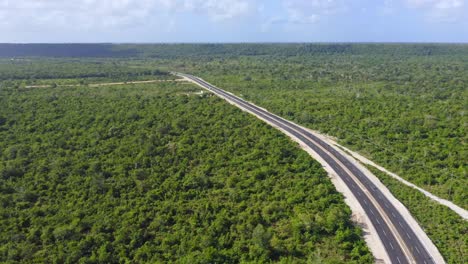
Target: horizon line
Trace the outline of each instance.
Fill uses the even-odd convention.
[[[238,42],[0,42],[0,45],[42,45],[49,44],[58,45],[81,44],[85,45],[88,44],[113,45],[171,45],[190,44],[194,45],[201,44],[199,45],[208,44],[443,44],[464,45],[468,44],[468,42],[443,42],[405,41],[361,41],[363,42],[355,41],[336,41],[324,42],[320,41],[314,42],[315,41],[306,42],[308,41],[300,42],[286,42],[288,41],[268,42],[269,41],[261,42],[240,41]]]

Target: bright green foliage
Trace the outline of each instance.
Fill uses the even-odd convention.
[[[176,261],[182,263],[224,263],[280,261],[284,263],[371,263],[373,259],[362,238],[360,230],[350,223],[350,211],[334,188],[321,166],[279,132],[216,97],[198,94],[199,89],[187,84],[167,83],[93,88],[89,87],[24,89],[0,88],[0,262],[87,263],[164,263]]]
[[[346,54],[319,56],[256,56],[188,63],[179,70],[193,73],[220,87],[229,90],[282,116],[314,129],[338,138],[341,143],[361,152],[371,159],[419,186],[437,195],[452,201],[464,208],[468,208],[468,187],[467,166],[468,148],[466,148],[468,96],[468,57],[461,52],[445,56],[361,55]]]
[[[465,51],[435,56],[420,56],[406,52],[391,54],[334,54],[310,56],[262,56],[240,57],[219,60],[215,59],[191,63],[185,62],[179,70],[201,76],[208,81],[243,97],[282,116],[311,128],[336,137],[340,143],[360,152],[374,161],[421,187],[441,197],[448,199],[465,208],[468,206],[467,149],[466,140],[468,135],[466,127],[468,68],[467,45],[457,46]],[[408,202],[408,197],[420,197],[420,193],[413,189],[394,187],[398,197],[402,199],[449,263],[463,263],[467,258],[467,222],[446,208],[423,199],[415,199]],[[182,63],[174,62],[175,66]]]
[[[106,80],[117,81],[126,81],[153,78],[168,77],[168,73],[159,70],[149,66],[147,64],[133,63],[132,67],[128,67],[128,62],[114,59],[56,59],[48,58],[46,59],[20,59],[12,60],[0,59],[0,81],[9,80],[20,80],[25,84],[39,84],[45,81],[53,79],[71,79],[74,81],[68,83],[78,84],[79,81],[86,81],[93,82]]]
[[[77,172],[92,179],[85,182],[96,195],[108,194],[109,179],[117,175],[131,175],[133,184],[129,188],[155,188],[150,180],[155,172],[134,163],[137,157],[154,168],[152,159],[129,146],[125,148],[118,142],[130,136],[122,122],[147,120],[148,116],[131,105],[125,106],[114,91],[122,91],[121,96],[130,94],[129,87],[99,90],[101,96],[80,102],[84,107],[95,103],[94,111],[75,110],[74,117],[51,111],[53,105],[65,100],[52,91],[64,91],[59,85],[150,79],[171,79],[168,75],[156,69],[192,73],[301,124],[337,137],[339,141],[427,190],[467,208],[468,194],[466,131],[467,118],[468,44],[306,44],[262,44],[94,45],[51,46],[46,44],[24,47],[22,53],[13,53],[3,47],[0,62],[0,117],[2,172],[8,179],[2,179],[1,193],[10,204],[2,219],[10,218],[12,205],[17,206],[16,213],[26,204],[42,201],[35,191],[22,194],[22,183],[8,183],[11,177],[28,179],[27,184],[40,185],[29,180],[36,174],[68,175],[70,165],[62,159],[68,155],[63,149],[70,142],[96,142],[96,151],[90,144],[79,147],[87,150],[89,162],[81,156],[76,164],[90,164]],[[396,195],[403,201],[450,263],[463,263],[466,259],[466,222],[443,207],[421,198],[418,191],[385,181]],[[265,257],[264,242],[270,236],[270,247],[283,254],[281,260],[286,263],[298,260],[291,246],[296,243],[277,234],[296,235],[291,228],[280,229],[277,233],[271,228],[280,226],[258,221],[251,223],[242,241],[250,240],[242,250],[242,255],[253,262]],[[243,126],[229,128],[229,120],[240,122],[239,112],[229,112],[228,117],[213,114],[213,105],[205,105],[199,114],[188,119],[205,125],[219,122],[230,129],[225,132],[218,127],[205,130],[219,137],[235,130],[254,129],[254,135],[237,134],[238,144],[250,139],[249,145],[241,145],[253,160],[279,151],[279,145],[271,152],[260,149],[253,143],[263,136],[263,128]],[[189,105],[192,99],[207,103],[214,99],[190,96],[170,107],[154,109],[163,117],[146,125],[160,133],[166,151],[177,155],[180,146],[178,139],[167,139],[176,131],[190,130],[189,123],[177,116],[164,114],[166,110]],[[241,172],[263,182],[275,171],[286,164],[264,165],[238,158],[232,149],[213,149],[212,142],[206,142],[204,148],[229,154],[214,155],[216,161],[226,156],[240,162],[235,165],[212,165],[215,171],[226,166],[230,173]],[[30,235],[37,241],[50,241],[45,244],[49,251],[55,237],[66,239],[73,228],[62,224],[44,225],[53,227],[43,234],[43,227],[29,228],[24,233],[9,231],[6,241],[14,241]],[[340,219],[340,212],[325,216],[320,208],[313,218],[296,210],[288,211],[289,227],[306,222],[311,231],[318,226],[327,232],[337,227],[330,225],[334,217]],[[7,87],[23,88],[29,84],[55,84],[60,88],[44,90],[48,98],[47,111],[27,100],[26,91],[3,90]],[[38,143],[44,151],[52,152],[51,158],[29,161],[28,154],[35,145],[14,140],[45,133],[41,124],[57,134]],[[128,259],[130,250],[114,249],[115,240],[102,239],[98,246],[92,246],[92,258],[104,262],[121,255]],[[301,259],[314,263],[333,261],[335,246],[321,241]],[[212,243],[194,256],[178,257],[182,261],[217,259],[219,250]],[[51,125],[55,119],[64,124],[63,118],[81,121],[77,131],[94,131],[92,136],[82,132],[73,138],[70,131]],[[208,185],[213,188],[203,171],[183,183],[191,188]],[[356,241],[346,257],[368,256],[366,247]],[[346,248],[350,245],[346,240],[354,229],[336,232],[335,241]],[[36,252],[45,250],[27,246],[9,250],[0,246],[2,251],[14,255],[26,251]],[[138,257],[152,256],[153,245],[144,242],[138,249]],[[246,178],[226,177],[227,188],[251,190],[236,185]],[[95,57],[91,58],[56,59],[18,58],[10,60],[11,56]],[[151,89],[151,93],[161,96],[161,102],[169,102],[165,91]],[[55,114],[35,125],[32,121],[45,112]],[[298,201],[297,194],[288,190],[287,204]],[[55,246],[54,250],[67,257],[67,246]],[[275,214],[281,216],[284,211],[275,203],[270,203]],[[328,198],[330,193],[308,188],[317,197],[321,195]],[[12,117],[24,121],[13,133],[10,127],[15,127]],[[126,184],[115,181],[112,190],[120,190]],[[52,165],[66,168],[62,173],[50,169]],[[111,209],[102,210],[107,216],[117,202],[109,202]],[[23,165],[34,166],[34,172],[23,170]],[[174,97],[174,87],[169,85],[169,98]],[[222,112],[227,109],[221,103],[215,108]],[[137,127],[145,135],[156,133]],[[206,155],[200,157],[199,164],[206,164]],[[29,91],[34,98],[40,95],[39,91]],[[109,148],[125,153],[122,158]],[[227,210],[237,216],[241,209]],[[124,99],[131,103],[148,96],[144,95],[139,99]],[[85,120],[95,114],[103,118]],[[196,157],[201,151],[197,148],[191,155]],[[89,94],[96,90],[79,88]],[[226,236],[223,241],[232,241],[232,236]],[[169,175],[173,175],[179,169],[171,169]],[[43,148],[44,141],[51,145]],[[320,233],[321,240],[328,237]],[[132,203],[134,210],[140,206]],[[97,221],[93,218],[87,226]],[[181,145],[193,145],[193,141]],[[134,58],[115,59],[130,56]]]

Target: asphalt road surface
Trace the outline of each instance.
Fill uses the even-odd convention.
[[[339,152],[325,142],[308,131],[295,124],[268,112],[246,101],[212,85],[197,77],[188,74],[176,73],[178,75],[189,79],[206,89],[236,104],[245,110],[253,114],[258,116],[293,135],[321,156],[343,181],[357,199],[372,223],[376,230],[392,263],[425,263],[423,264],[435,263],[431,256],[404,218],[394,206],[367,176]]]

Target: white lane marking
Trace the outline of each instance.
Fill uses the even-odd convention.
[[[389,243],[392,249],[394,249],[393,245],[390,241]]]
[[[357,195],[360,196],[361,196],[360,192],[357,192]]]
[[[403,227],[401,222],[399,220],[399,224],[402,228]]]
[[[409,239],[411,239],[411,237],[407,232],[406,234]]]
[[[371,214],[374,215],[374,213],[372,209],[370,209]]]
[[[417,252],[420,254],[420,252],[418,248],[419,247],[415,247]]]
[[[388,204],[386,203],[384,204],[386,208],[389,208]]]
[[[367,201],[365,200],[362,201],[367,205]]]
[[[380,225],[380,222],[377,218],[376,220],[379,225]]]
[[[388,205],[387,204],[383,204],[387,207],[388,209]],[[400,262],[400,260],[398,259],[399,264]],[[401,223],[399,223],[400,225],[401,227]],[[374,189],[374,188],[375,187],[371,188]],[[426,261],[423,262],[426,263]]]
[[[391,213],[394,218],[396,217],[394,213],[393,212]]]
[[[398,264],[399,263],[401,263],[400,259],[397,257]]]

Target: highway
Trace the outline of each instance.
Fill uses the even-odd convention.
[[[425,263],[423,264],[435,263],[429,252],[405,219],[396,208],[368,177],[342,154],[334,148],[307,130],[293,123],[273,114],[223,90],[216,87],[193,75],[178,73],[173,73],[179,76],[186,78],[206,89],[238,106],[248,112],[281,129],[292,135],[309,147],[323,159],[335,172],[339,176],[359,202],[375,229],[384,247],[391,262],[400,264],[407,263]]]

